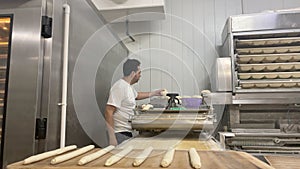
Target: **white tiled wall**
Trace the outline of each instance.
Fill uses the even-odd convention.
[[[254,13],[269,10],[292,8],[300,7],[300,0],[166,0],[166,19],[159,21],[129,23],[129,32],[135,38],[136,42],[131,42],[127,39],[125,40],[128,47],[142,63],[142,79],[136,86],[137,90],[144,91],[148,91],[160,88],[165,88],[169,91],[178,92],[182,95],[192,95],[197,94],[204,89],[210,89],[211,86],[210,81],[210,74],[215,62],[215,60],[218,56],[216,48],[221,45],[221,33],[226,20],[231,15],[235,15],[245,13]],[[125,34],[126,30],[125,23],[112,24],[112,27],[121,38],[126,38]]]

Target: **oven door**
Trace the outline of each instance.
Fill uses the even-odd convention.
[[[1,165],[3,168],[10,163],[21,160],[25,157],[34,154],[37,148],[38,144],[35,138],[36,118],[40,116],[39,112],[40,108],[43,65],[43,39],[41,35],[41,29],[42,7],[37,7],[35,8],[19,8],[8,10],[0,10],[0,21],[3,21],[0,34],[2,43],[3,44],[0,50],[1,54],[1,87],[0,91],[2,103],[2,108],[0,114],[2,124],[1,129]]]

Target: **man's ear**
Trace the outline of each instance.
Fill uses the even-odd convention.
[[[136,74],[136,72],[132,71],[130,75],[132,77],[134,77]]]

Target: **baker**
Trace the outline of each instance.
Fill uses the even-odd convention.
[[[138,92],[131,86],[138,82],[141,76],[141,70],[140,66],[141,64],[139,60],[133,59],[127,59],[123,65],[123,77],[113,84],[112,88],[111,86],[109,97],[106,105],[105,116],[107,127],[108,128],[109,142],[110,145],[116,145],[132,137],[132,130],[131,123],[128,122],[131,115],[135,115],[133,110],[136,106],[136,100],[140,100],[154,96],[161,96],[161,92],[164,90],[157,90],[150,92]]]

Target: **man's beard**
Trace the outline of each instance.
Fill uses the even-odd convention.
[[[135,78],[133,80],[132,78],[131,84],[134,84],[138,82],[140,80]]]

